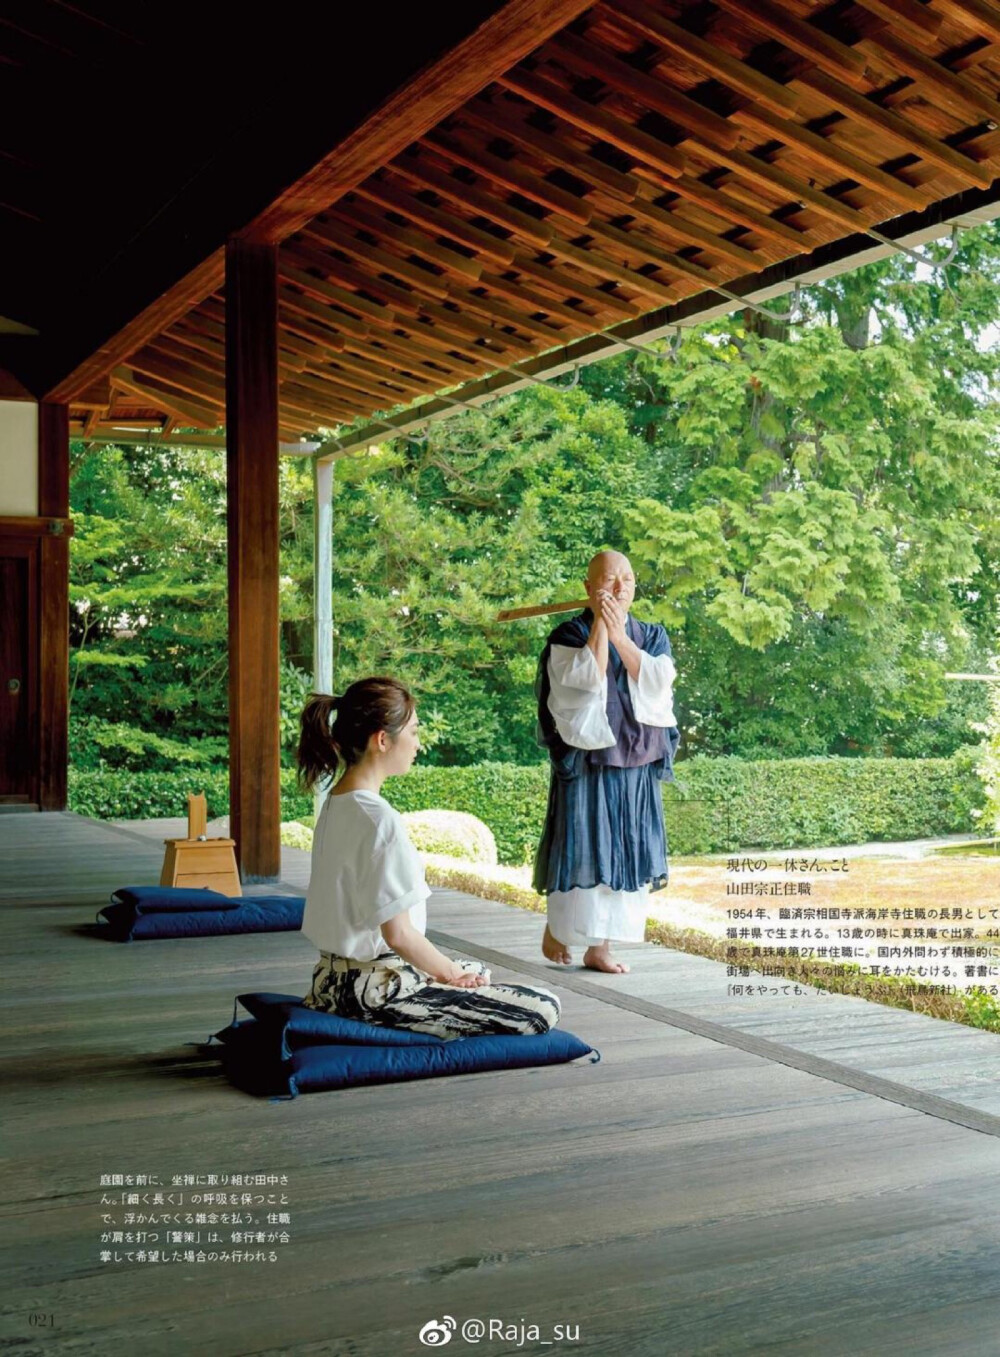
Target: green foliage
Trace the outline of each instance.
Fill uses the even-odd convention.
[[[990,683],[989,703],[987,719],[975,727],[985,736],[976,768],[985,792],[985,803],[977,818],[986,832],[1000,836],[1000,652],[990,663],[990,670],[998,675],[997,681]]]
[[[970,829],[972,813],[984,804],[983,788],[975,772],[975,751],[964,749],[948,760],[867,760],[836,758],[761,761],[695,756],[677,769],[678,782],[663,784],[665,820],[671,852],[686,855],[756,847],[770,849],[938,836]],[[400,812],[461,811],[482,821],[492,831],[500,863],[521,864],[532,861],[539,841],[548,795],[549,771],[546,765],[522,766],[488,763],[472,767],[415,767],[404,777],[388,779],[382,793]],[[205,790],[213,818],[229,810],[226,774],[70,772],[70,807],[76,812],[110,820],[184,814],[187,793]],[[313,800],[298,791],[291,773],[282,779],[282,813],[284,821],[310,816]]]
[[[69,771],[68,788],[69,809],[75,813],[98,819],[115,820],[146,819],[183,816],[187,813],[187,798],[189,794],[205,793],[209,817],[214,818],[229,814],[228,773],[224,771],[132,772],[104,769],[83,771],[71,766]],[[293,820],[311,813],[313,806],[312,796],[301,792],[292,773],[282,773],[281,786],[282,820]]]
[[[991,1031],[1000,1031],[1000,1002],[982,986],[974,986],[960,996],[967,1014],[966,1021],[972,1026]]]
[[[280,831],[280,840],[282,845],[310,852],[313,844],[313,829],[296,820],[281,823]]]
[[[498,626],[493,619],[501,607],[579,596],[588,557],[603,545],[628,550],[640,581],[635,614],[668,625],[678,666],[676,709],[686,755],[790,758],[829,755],[944,757],[973,742],[988,712],[985,685],[945,682],[947,669],[981,670],[992,650],[1000,592],[1000,476],[996,393],[1000,354],[991,329],[1000,305],[1000,225],[965,233],[953,263],[932,273],[902,255],[805,290],[791,326],[739,313],[688,331],[674,353],[624,355],[585,369],[576,388],[535,387],[429,426],[425,439],[399,440],[335,462],[334,687],[371,673],[391,673],[411,686],[419,700],[425,763],[437,766],[537,762],[532,680],[551,617]],[[183,746],[205,767],[214,762],[227,728],[225,455],[159,448],[76,450],[72,488],[72,726],[77,765],[160,771],[186,763]],[[290,764],[301,705],[311,685],[313,524],[310,467],[286,458],[281,462],[281,742]]]
[[[71,726],[70,756],[73,767],[80,770],[107,768],[169,772],[179,766],[218,771],[227,769],[228,741],[221,737],[207,737],[189,742],[158,735],[120,722],[104,721],[96,717],[79,717]]]
[[[445,855],[477,863],[495,865],[498,861],[496,841],[490,829],[484,822],[465,812],[432,809],[428,810],[404,812],[402,817],[405,823],[408,835],[416,848],[425,852]]]
[[[381,793],[400,812],[436,809],[468,812],[488,825],[494,836],[500,862],[519,864],[531,861],[537,848],[546,805],[549,773],[546,765],[521,766],[489,762],[474,766],[445,768],[429,766],[413,768],[405,777],[388,779]]]
[[[664,810],[670,849],[683,855],[751,848],[774,849],[933,837],[971,829],[974,811],[982,805],[983,793],[975,773],[975,751],[965,748],[946,760],[854,759],[831,757],[754,761],[696,756],[677,767],[677,782],[664,786]]]

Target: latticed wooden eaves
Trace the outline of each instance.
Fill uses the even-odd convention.
[[[699,4],[609,0],[594,6],[283,241],[280,254],[280,407],[285,438],[352,423],[561,348],[573,340],[735,281],[742,286],[764,269],[994,181],[1000,149],[1000,7],[985,0],[873,0],[816,5],[800,0],[720,0]],[[225,421],[224,304],[220,277],[210,294],[115,368],[108,382],[72,405],[76,427],[91,433],[155,414],[169,427],[213,428]]]

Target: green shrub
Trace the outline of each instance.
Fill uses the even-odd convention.
[[[484,762],[474,766],[452,768],[427,766],[414,768],[404,777],[388,779],[381,792],[400,812],[430,809],[443,809],[468,812],[487,824],[495,837],[499,860],[504,863],[520,864],[531,860],[536,850],[547,799],[548,769],[547,765],[523,766]]]
[[[313,829],[296,820],[282,823],[280,829],[280,839],[282,846],[311,851],[313,843]]]
[[[189,769],[166,772],[131,772],[120,770],[82,770],[70,767],[68,782],[69,808],[76,813],[99,819],[119,820],[185,816],[187,812],[187,794],[205,792],[210,819],[226,815],[229,811],[228,772]],[[297,789],[294,771],[283,771],[281,779],[282,820],[292,820],[313,812],[313,798]]]
[[[665,818],[671,852],[684,855],[737,851],[746,848],[776,849],[856,842],[934,837],[975,828],[973,812],[985,806],[986,791],[975,770],[977,751],[970,746],[945,759],[874,759],[821,757],[774,761],[697,756],[676,765],[676,783],[663,785]],[[471,767],[418,767],[383,784],[383,795],[401,812],[432,810],[462,811],[478,818],[492,830],[501,864],[530,863],[538,843],[548,796],[549,767],[486,763]],[[187,792],[205,791],[213,818],[229,810],[226,773],[130,773],[70,770],[70,809],[106,820],[185,815]],[[282,774],[282,820],[296,820],[313,812],[312,798],[297,789],[292,771]]]
[[[445,855],[477,863],[496,865],[498,860],[496,843],[493,833],[483,821],[465,812],[449,810],[430,809],[404,812],[402,817],[411,841],[418,850]]]

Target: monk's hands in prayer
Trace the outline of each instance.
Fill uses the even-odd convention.
[[[627,638],[626,627],[626,613],[624,609],[615,597],[607,591],[600,590],[598,596],[601,612],[601,617],[605,624],[610,642],[618,648],[620,642]]]

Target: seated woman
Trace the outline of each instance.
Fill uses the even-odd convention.
[[[451,1038],[483,1034],[543,1034],[556,1024],[560,1011],[559,998],[545,990],[513,984],[492,985],[487,967],[475,961],[452,961],[424,937],[428,894],[422,864],[398,813],[379,793],[385,778],[407,772],[419,750],[418,721],[413,697],[394,679],[373,677],[354,682],[340,698],[313,694],[302,713],[298,761],[300,777],[308,788],[344,769],[326,800],[315,827],[311,876],[301,931],[321,950],[305,1005],[349,1018]]]

